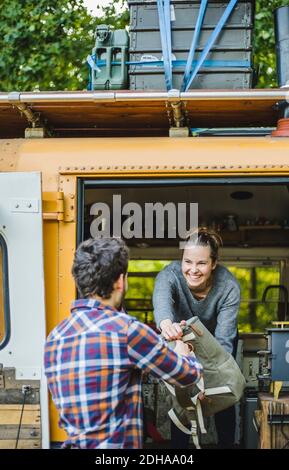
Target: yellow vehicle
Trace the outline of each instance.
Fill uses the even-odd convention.
[[[0,93],[0,377],[0,448],[15,447],[22,406],[24,401],[24,410],[17,447],[50,447],[51,443],[64,441],[65,435],[58,427],[57,413],[48,398],[43,369],[43,345],[47,333],[69,313],[70,304],[77,294],[70,271],[74,252],[79,242],[91,236],[92,205],[99,201],[111,207],[113,194],[121,195],[123,204],[134,201],[142,207],[145,202],[198,203],[201,220],[218,229],[223,237],[222,261],[233,269],[242,268],[241,275],[249,278],[252,298],[243,299],[243,321],[248,326],[244,329],[242,365],[255,404],[257,395],[256,380],[258,359],[256,351],[264,347],[261,332],[256,324],[260,319],[253,307],[260,301],[258,269],[262,269],[262,276],[272,284],[269,273],[274,273],[274,283],[289,287],[289,137],[271,136],[279,117],[277,103],[287,101],[286,89],[254,90],[168,92],[70,92]],[[150,271],[150,260],[163,262],[178,258],[180,253],[175,239],[128,239],[132,260],[142,260],[143,264],[136,264],[132,276],[140,282],[157,274]],[[150,295],[143,299],[128,299],[128,311],[151,321]],[[270,319],[284,319],[279,307],[279,316],[273,312]],[[228,216],[233,217],[235,226],[228,225]],[[193,137],[188,137],[189,129],[194,128]],[[250,411],[245,405],[244,420]],[[243,434],[252,432],[248,425]],[[207,129],[205,134],[195,128]],[[247,447],[252,446],[249,435]]]

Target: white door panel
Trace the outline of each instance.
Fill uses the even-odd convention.
[[[0,173],[0,233],[7,244],[10,316],[11,332],[9,341],[0,351],[0,362],[5,367],[16,367],[16,379],[27,380],[41,380],[41,412],[42,416],[43,446],[48,447],[48,431],[47,392],[46,383],[43,371],[43,349],[46,335],[45,320],[43,251],[42,216],[41,191],[41,173]]]

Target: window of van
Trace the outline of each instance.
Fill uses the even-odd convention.
[[[9,301],[8,278],[8,272],[7,247],[4,238],[0,235],[0,349],[2,349],[7,343],[10,337],[10,320]]]
[[[266,302],[261,301],[265,288],[270,285],[280,285],[280,269],[279,262],[270,266],[258,266],[256,262],[256,266],[227,266],[240,283],[241,291],[241,302],[238,320],[238,328],[240,333],[259,333],[264,332],[266,328],[272,327],[272,321],[284,321],[285,309],[285,304],[283,301],[282,293],[277,288],[270,291],[266,297]]]

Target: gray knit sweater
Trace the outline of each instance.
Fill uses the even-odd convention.
[[[192,294],[182,273],[180,261],[173,261],[157,275],[155,282],[153,297],[154,315],[158,328],[161,321],[165,319],[170,319],[175,322],[188,319],[193,316],[197,316],[228,352],[232,354],[233,346],[233,342],[237,333],[237,318],[240,302],[240,289],[239,284],[233,275],[224,266],[218,265],[213,272],[213,285],[206,298],[198,301]]]

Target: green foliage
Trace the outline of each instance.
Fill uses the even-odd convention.
[[[102,18],[103,22],[112,26],[116,29],[125,29],[129,24],[129,11],[127,3],[125,0],[112,0],[110,4],[106,7],[102,8],[103,12],[103,16]],[[98,4],[101,5],[101,1],[99,1]],[[97,7],[100,9],[100,6]]]
[[[256,7],[255,23],[254,34],[254,45],[255,65],[257,66],[258,74],[258,87],[261,88],[276,87],[277,85],[276,67],[275,44],[274,21],[274,11],[277,7],[284,6],[289,4],[288,0],[256,0]]]
[[[117,28],[124,28],[128,23],[128,10],[119,13],[116,7],[124,4],[123,0],[114,1],[99,14],[96,18],[91,16],[81,0],[1,0],[0,19],[0,91],[73,90],[86,89],[88,78],[88,67],[85,60],[94,45],[94,33],[97,24],[105,23],[110,24]]]
[[[89,50],[88,45],[92,44],[93,32],[93,20],[80,0],[2,0],[0,14],[0,87],[1,91],[22,90],[38,90],[77,89],[86,87],[87,77],[87,68],[84,64],[85,58]]]
[[[151,322],[153,319],[151,300],[153,292],[155,275],[172,261],[152,260],[131,260],[129,264],[129,270],[128,283],[129,287],[126,296],[127,301],[126,303],[129,308],[130,306],[130,313],[142,321]],[[146,273],[152,275],[149,277],[136,277],[135,273]],[[133,310],[133,308],[137,308],[139,310]],[[137,299],[134,301],[130,300],[132,299]],[[144,307],[148,306],[148,308]]]
[[[262,295],[267,285],[279,284],[280,278],[279,267],[262,267],[256,268],[256,293],[254,298],[252,299],[251,292],[251,268],[242,268],[229,266],[229,269],[239,282],[241,289],[241,303],[238,320],[238,325],[239,331],[243,333],[256,332],[263,332],[267,327],[271,326],[271,322],[277,319],[277,313],[278,307],[277,303],[261,303]],[[257,302],[253,304],[255,308],[253,311],[253,318],[250,318],[250,304],[249,299],[257,301]],[[275,302],[279,299],[275,297],[278,292],[276,290],[274,298]],[[269,300],[274,300],[271,296]]]

